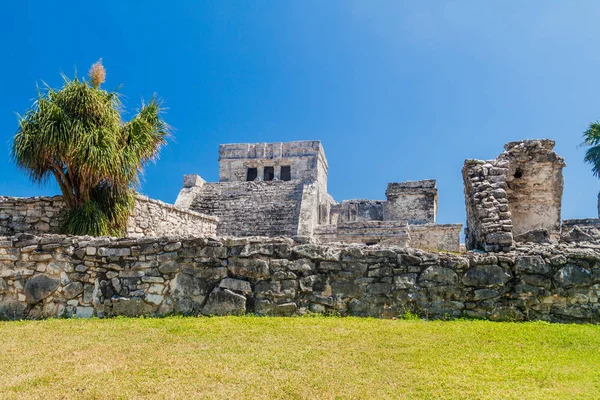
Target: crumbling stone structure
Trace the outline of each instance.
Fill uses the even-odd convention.
[[[554,152],[554,140],[528,140],[506,143],[504,152],[494,160],[465,160],[463,175],[467,216],[466,241],[467,248],[489,251],[509,251],[515,242],[538,242],[557,241],[560,235],[561,225],[561,206],[563,187],[562,168],[566,165],[563,159]]]
[[[174,204],[178,207],[217,217],[219,221],[217,228],[218,235],[239,237],[250,236],[305,236],[323,242],[337,242],[374,244],[381,243],[455,251],[459,251],[461,224],[436,225],[435,220],[437,212],[438,196],[435,180],[390,183],[386,191],[387,201],[377,200],[348,200],[337,203],[327,192],[328,165],[322,145],[317,140],[285,143],[231,144],[219,146],[220,182],[209,183],[196,175],[185,175],[184,186]],[[411,226],[418,226],[412,239]]]
[[[528,140],[506,144],[504,153],[492,161],[467,160],[463,169],[467,215],[467,248],[482,250],[455,254],[414,249],[457,250],[461,224],[436,225],[438,195],[435,180],[389,183],[385,200],[348,200],[337,203],[327,193],[327,164],[320,142],[304,142],[221,146],[221,182],[208,183],[196,175],[187,175],[175,206],[138,196],[126,239],[50,236],[63,205],[60,197],[24,199],[0,198],[0,251],[0,319],[67,317],[162,315],[177,313],[188,315],[219,315],[253,313],[261,315],[301,315],[308,312],[393,318],[408,311],[430,318],[471,317],[498,320],[542,320],[554,322],[600,322],[600,219],[560,220],[563,159],[554,153],[551,140]]]
[[[495,320],[542,320],[556,322],[600,322],[600,246],[584,248],[573,244],[523,246],[511,252],[482,254],[470,252],[461,256],[392,246],[371,246],[352,244],[302,244],[287,238],[186,238],[177,237],[145,238],[94,238],[20,234],[9,238],[0,238],[0,318],[17,318],[164,315],[179,313],[186,315],[220,315],[254,313],[261,315],[301,315],[308,312],[377,317],[397,317],[409,311],[428,318],[474,317]]]
[[[175,235],[188,236],[203,236],[216,234],[217,218],[178,208],[172,205],[137,194],[135,201],[134,208],[129,218],[127,229],[127,236],[134,237]],[[59,222],[59,217],[65,206],[61,196],[46,197],[21,198],[0,196],[0,236],[10,236],[20,233],[38,234],[56,233]]]

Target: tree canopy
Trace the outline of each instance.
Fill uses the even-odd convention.
[[[105,70],[100,60],[89,70],[89,82],[76,77],[72,80],[63,75],[63,87],[57,90],[45,85],[42,89],[38,88],[38,96],[32,106],[24,115],[19,117],[19,126],[12,145],[12,156],[17,165],[28,173],[33,182],[44,183],[53,176],[57,181],[67,208],[62,217],[60,227],[61,233],[80,235],[123,235],[134,200],[132,189],[138,186],[143,167],[149,162],[157,159],[160,150],[170,135],[170,126],[163,120],[161,103],[155,96],[146,104],[126,123],[122,118],[123,108],[117,91],[110,92],[100,88],[105,79]]]
[[[584,159],[584,161],[592,165],[592,171],[593,175],[600,178],[600,122],[594,122],[589,125],[588,129],[583,133],[584,141],[581,145],[588,146]]]

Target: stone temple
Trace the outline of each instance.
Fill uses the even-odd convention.
[[[462,224],[435,224],[438,207],[438,193],[435,180],[389,183],[386,192],[387,200],[345,200],[338,204],[328,192],[328,164],[322,144],[318,141],[298,141],[286,143],[227,144],[219,146],[219,182],[207,182],[197,175],[185,175],[184,185],[175,203],[176,207],[217,218],[217,235],[242,237],[247,236],[275,236],[304,237],[320,242],[336,242],[374,244],[390,244],[438,250],[459,251]]]

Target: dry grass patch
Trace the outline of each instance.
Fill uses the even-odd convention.
[[[520,399],[577,398],[600,398],[600,326],[535,323],[496,323],[481,321],[428,322],[346,318],[261,318],[257,317],[183,318],[174,317],[161,319],[52,320],[38,321],[0,322],[0,399],[72,399],[259,398],[327,399],[342,398],[487,398]]]

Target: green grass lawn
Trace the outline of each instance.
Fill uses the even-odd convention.
[[[153,399],[174,398],[296,398],[305,399],[408,398],[583,399],[600,398],[600,326],[535,323],[496,323],[481,321],[435,322],[324,317],[268,318],[251,317],[183,318],[174,317],[162,319],[59,320],[0,322],[0,399],[59,399],[68,398],[94,399],[117,398]]]

